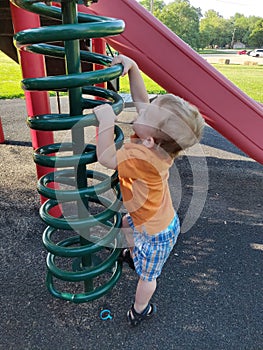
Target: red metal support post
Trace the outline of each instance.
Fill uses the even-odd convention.
[[[29,53],[23,50],[19,50],[20,63],[22,71],[23,78],[30,78],[46,76],[44,57],[41,55],[37,55]],[[27,112],[30,117],[40,114],[49,114],[50,112],[49,94],[45,91],[25,91],[26,104]],[[17,7],[10,3],[14,33],[30,28],[35,28],[40,26],[40,21],[39,16]],[[30,130],[31,134],[32,144],[34,149],[38,148],[44,145],[54,143],[53,132],[43,132],[34,130]],[[43,175],[51,171],[51,169],[49,168],[37,165],[37,177],[39,178]],[[41,197],[42,204],[46,200]]]
[[[2,125],[1,116],[0,119],[0,144],[4,143],[5,141],[3,129]]]

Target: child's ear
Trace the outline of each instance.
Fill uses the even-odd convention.
[[[147,147],[148,148],[153,148],[154,146],[154,141],[153,137],[148,137],[143,141],[143,145]]]

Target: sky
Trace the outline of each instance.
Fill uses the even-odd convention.
[[[201,7],[203,16],[205,12],[210,9],[213,9],[226,19],[232,16],[237,12],[243,14],[247,17],[252,15],[263,17],[263,0],[206,0],[190,0],[191,5],[195,7]],[[174,0],[163,0],[167,4]]]
[[[252,15],[263,17],[263,0],[207,0],[190,0],[191,5],[195,7],[201,7],[203,15],[208,9],[212,9],[216,11],[225,18],[228,18],[232,16],[237,12],[243,14],[247,17]]]

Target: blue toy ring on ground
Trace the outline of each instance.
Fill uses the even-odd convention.
[[[101,311],[100,314],[100,319],[102,320],[106,320],[114,318],[111,316],[111,311],[107,309],[105,309]]]

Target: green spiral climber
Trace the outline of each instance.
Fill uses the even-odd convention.
[[[78,303],[94,300],[108,292],[117,282],[121,274],[122,265],[117,261],[120,253],[120,238],[121,217],[119,210],[121,203],[121,197],[117,173],[110,175],[87,168],[88,165],[96,162],[96,146],[92,144],[85,144],[85,129],[98,124],[92,110],[97,104],[110,103],[117,115],[123,110],[123,99],[113,91],[93,86],[96,84],[112,80],[120,76],[122,71],[122,65],[109,66],[113,58],[99,54],[80,50],[79,40],[117,35],[124,30],[124,21],[115,19],[78,13],[76,0],[61,0],[61,7],[52,6],[48,3],[28,0],[13,0],[14,5],[40,15],[61,20],[61,25],[56,25],[25,30],[16,34],[14,38],[16,46],[36,54],[64,58],[66,65],[66,75],[24,79],[22,83],[24,90],[53,91],[66,91],[69,102],[69,113],[37,115],[28,119],[28,124],[32,129],[44,131],[70,130],[71,142],[55,143],[41,147],[34,152],[34,159],[37,164],[55,169],[38,180],[38,192],[48,199],[40,208],[40,216],[48,226],[43,234],[43,242],[48,252],[47,261],[47,286],[52,295],[61,299]],[[97,71],[81,72],[81,61],[103,65],[103,69]],[[115,126],[115,140],[117,148],[121,145],[124,137],[120,128]],[[63,214],[65,206],[75,209],[68,215]],[[64,41],[64,47],[49,44],[57,41]],[[60,207],[61,216],[57,217],[51,213]],[[113,194],[113,200],[104,195],[108,190]],[[86,94],[96,98],[83,98]],[[105,234],[98,233],[105,229]],[[96,184],[89,186],[90,181]]]

